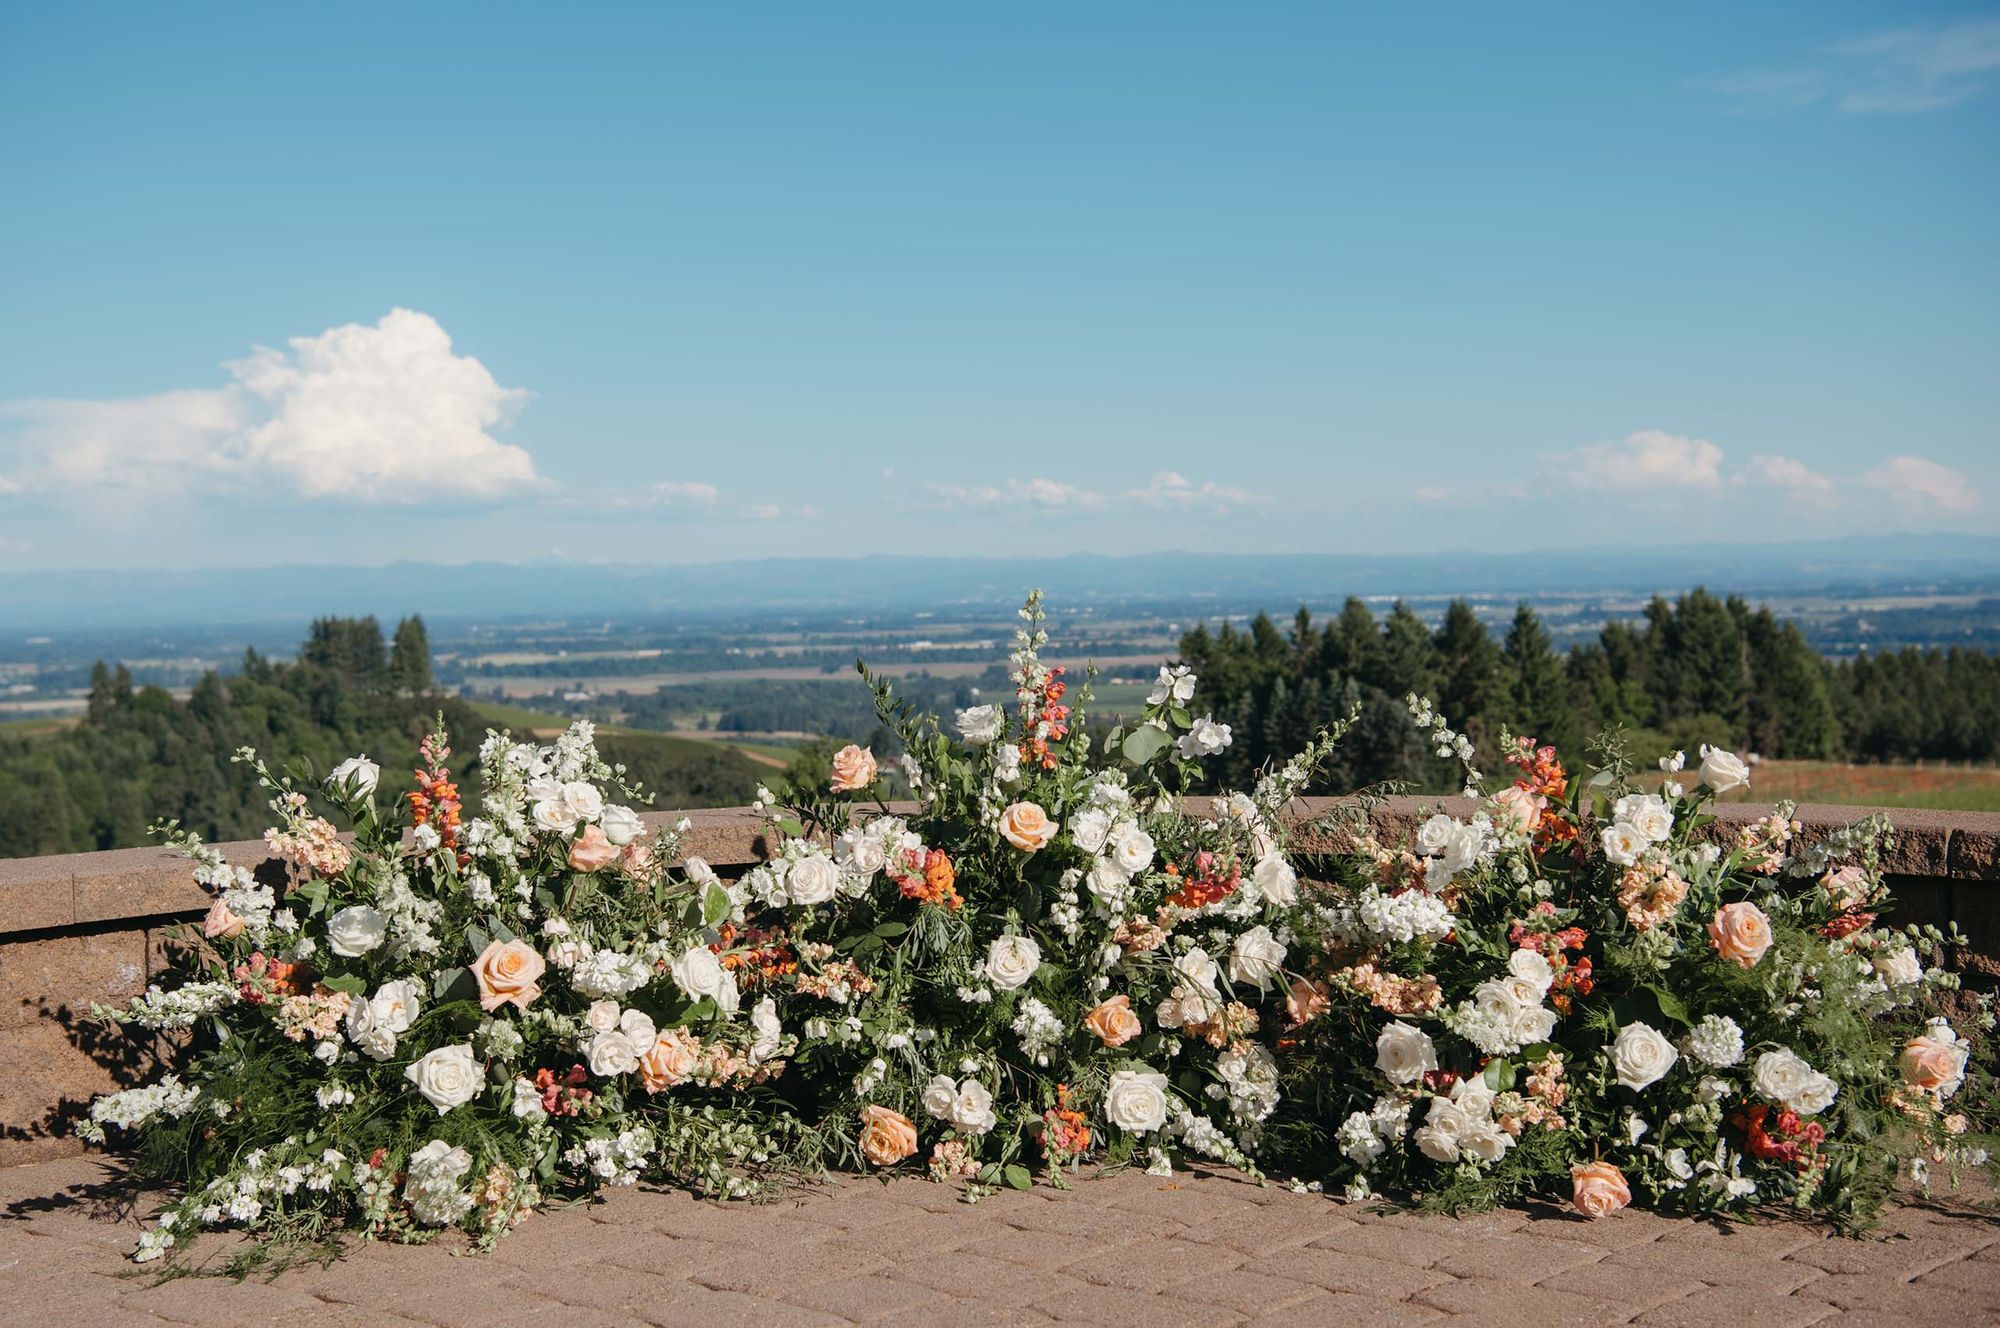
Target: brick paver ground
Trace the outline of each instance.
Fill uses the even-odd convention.
[[[1217,1173],[1166,1180],[1130,1173],[1084,1181],[1069,1192],[1006,1193],[970,1207],[925,1180],[845,1180],[779,1204],[718,1206],[675,1193],[624,1191],[599,1204],[535,1216],[493,1255],[460,1257],[440,1246],[357,1245],[342,1263],[296,1267],[267,1282],[192,1278],[158,1284],[123,1260],[136,1231],[133,1195],[104,1160],[76,1159],[0,1170],[0,1322],[29,1324],[283,1324],[287,1328],[358,1324],[563,1328],[597,1325],[1045,1325],[1427,1324],[1572,1325],[2000,1324],[2000,1221],[1965,1202],[1913,1202],[1897,1208],[1874,1234],[1855,1240],[1787,1219],[1726,1227],[1628,1212],[1592,1223],[1552,1209],[1511,1209],[1459,1219],[1384,1213]]]

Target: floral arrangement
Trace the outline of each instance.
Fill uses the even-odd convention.
[[[548,747],[489,733],[479,752],[480,805],[465,808],[434,733],[407,795],[380,806],[378,766],[356,757],[322,779],[254,764],[281,824],[266,836],[288,879],[266,883],[169,827],[216,902],[181,954],[180,980],[106,1016],[197,1038],[183,1073],[96,1101],[82,1133],[133,1132],[143,1169],[182,1188],[141,1240],[139,1259],[160,1258],[203,1227],[242,1226],[263,1237],[250,1258],[350,1229],[411,1241],[459,1227],[490,1244],[542,1202],[648,1178],[738,1197],[826,1167],[920,1171],[979,1195],[1063,1178],[1085,1161],[1167,1173],[1188,1157],[1452,1208],[1558,1193],[1592,1216],[1634,1201],[1709,1213],[1780,1200],[1843,1220],[1867,1215],[1901,1175],[1984,1162],[1971,1043],[1994,1019],[1936,964],[1944,933],[1886,926],[1878,823],[1804,848],[1784,807],[1722,846],[1703,833],[1708,799],[1748,780],[1741,760],[1706,748],[1691,779],[1678,755],[1645,780],[1612,745],[1594,775],[1573,780],[1551,748],[1509,741],[1510,784],[1486,794],[1470,743],[1414,696],[1411,710],[1441,758],[1464,762],[1474,815],[1433,815],[1399,843],[1379,840],[1359,815],[1312,829],[1310,858],[1288,840],[1295,801],[1342,734],[1337,727],[1245,792],[1192,797],[1229,728],[1195,711],[1196,678],[1167,666],[1130,727],[1088,730],[1089,685],[1046,665],[1040,596],[1029,597],[1011,661],[1014,706],[977,705],[943,721],[911,712],[877,683],[916,810],[890,809],[873,753],[844,748],[826,790],[757,801],[777,848],[735,881],[680,853],[677,832],[647,836],[620,769],[603,764],[582,721]]]

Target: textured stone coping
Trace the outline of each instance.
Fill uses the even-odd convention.
[[[0,861],[0,937],[58,929],[112,926],[193,914],[207,908],[208,896],[191,878],[188,862],[171,850],[151,847]],[[2000,882],[2000,814],[1800,804],[1795,814],[1810,841],[1880,810],[1895,826],[1894,846],[1885,865],[1894,876],[1963,882]],[[690,822],[686,850],[727,871],[760,861],[764,826],[747,808],[647,813],[650,825],[666,825],[685,815]],[[1396,797],[1378,801],[1370,819],[1386,838],[1407,832],[1421,816],[1439,808],[1464,816],[1473,808],[1470,800],[1453,797]],[[251,869],[282,872],[260,840],[219,845],[228,858]],[[1717,828],[1726,834],[1769,811],[1762,804],[1723,804],[1717,807]],[[1311,798],[1295,803],[1297,820],[1315,823],[1352,804],[1343,799]],[[1306,834],[1294,842],[1301,851],[1334,848],[1336,842],[1322,835]]]

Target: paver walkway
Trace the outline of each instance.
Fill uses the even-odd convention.
[[[843,1181],[787,1202],[759,1206],[707,1204],[677,1193],[621,1191],[604,1203],[534,1216],[491,1256],[456,1257],[448,1248],[361,1244],[333,1267],[299,1266],[268,1282],[191,1278],[156,1285],[123,1259],[136,1231],[133,1195],[105,1160],[81,1158],[0,1170],[0,1322],[11,1324],[281,1324],[288,1328],[354,1324],[567,1328],[601,1324],[714,1325],[1095,1325],[1374,1324],[1380,1323],[1730,1325],[1992,1324],[2000,1321],[2000,1220],[1961,1201],[1902,1205],[1872,1236],[1851,1240],[1790,1219],[1726,1227],[1628,1212],[1592,1223],[1552,1209],[1510,1209],[1457,1220],[1377,1211],[1215,1173],[1166,1180],[1131,1173],[1085,1181],[1069,1192],[1006,1193],[969,1207],[926,1180]]]

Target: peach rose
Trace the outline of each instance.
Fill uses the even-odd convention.
[[[653,866],[655,856],[651,847],[645,841],[633,841],[624,846],[619,852],[619,867],[629,875],[636,877],[642,877],[649,873]]]
[[[1285,1003],[1288,1021],[1294,1026],[1301,1026],[1329,1009],[1328,990],[1325,983],[1299,978],[1292,983],[1287,993]]]
[[[656,1041],[640,1056],[639,1071],[643,1083],[648,1092],[657,1093],[684,1082],[699,1065],[700,1043],[683,1030],[675,1029],[659,1034]]]
[[[1140,1034],[1142,1030],[1141,1020],[1131,1009],[1128,995],[1120,994],[1101,1003],[1086,1015],[1084,1022],[1087,1028],[1101,1040],[1105,1046],[1114,1048],[1122,1046]]]
[[[1772,937],[1768,917],[1755,905],[1748,902],[1737,902],[1721,906],[1707,929],[1715,948],[1720,956],[1747,969],[1755,966],[1772,945]]]
[[[1920,1089],[1946,1094],[1956,1089],[1963,1077],[1967,1056],[1967,1048],[1963,1043],[1945,1041],[1928,1036],[1918,1036],[1909,1042],[1899,1058],[1898,1067],[1904,1080]]]
[[[1631,1202],[1631,1195],[1626,1179],[1617,1167],[1607,1162],[1595,1161],[1572,1166],[1573,1202],[1578,1211],[1592,1218],[1602,1217],[1625,1207]]]
[[[532,946],[518,940],[490,942],[473,964],[472,971],[479,987],[481,1008],[490,1012],[509,1002],[522,1011],[540,995],[538,981],[545,971],[545,960]]]
[[[862,1110],[859,1144],[864,1157],[874,1165],[882,1167],[892,1166],[912,1156],[917,1151],[917,1136],[914,1126],[908,1118],[886,1107],[871,1104]]]
[[[1518,785],[1512,785],[1494,795],[1495,820],[1503,826],[1519,833],[1532,833],[1538,828],[1547,802],[1546,798]]]
[[[877,772],[877,762],[871,751],[850,743],[833,756],[830,786],[835,792],[856,792],[866,789],[874,782]]]
[[[231,910],[222,899],[218,898],[213,902],[204,919],[203,932],[207,938],[226,938],[238,936],[245,928],[245,921]]]
[[[571,846],[568,859],[570,867],[579,871],[596,871],[611,865],[619,859],[621,849],[613,844],[601,826],[591,823],[576,837]]]
[[[1031,802],[1017,802],[1008,806],[1003,813],[1000,827],[1002,836],[1015,847],[1026,852],[1034,852],[1045,846],[1054,838],[1058,827],[1038,804]]]

